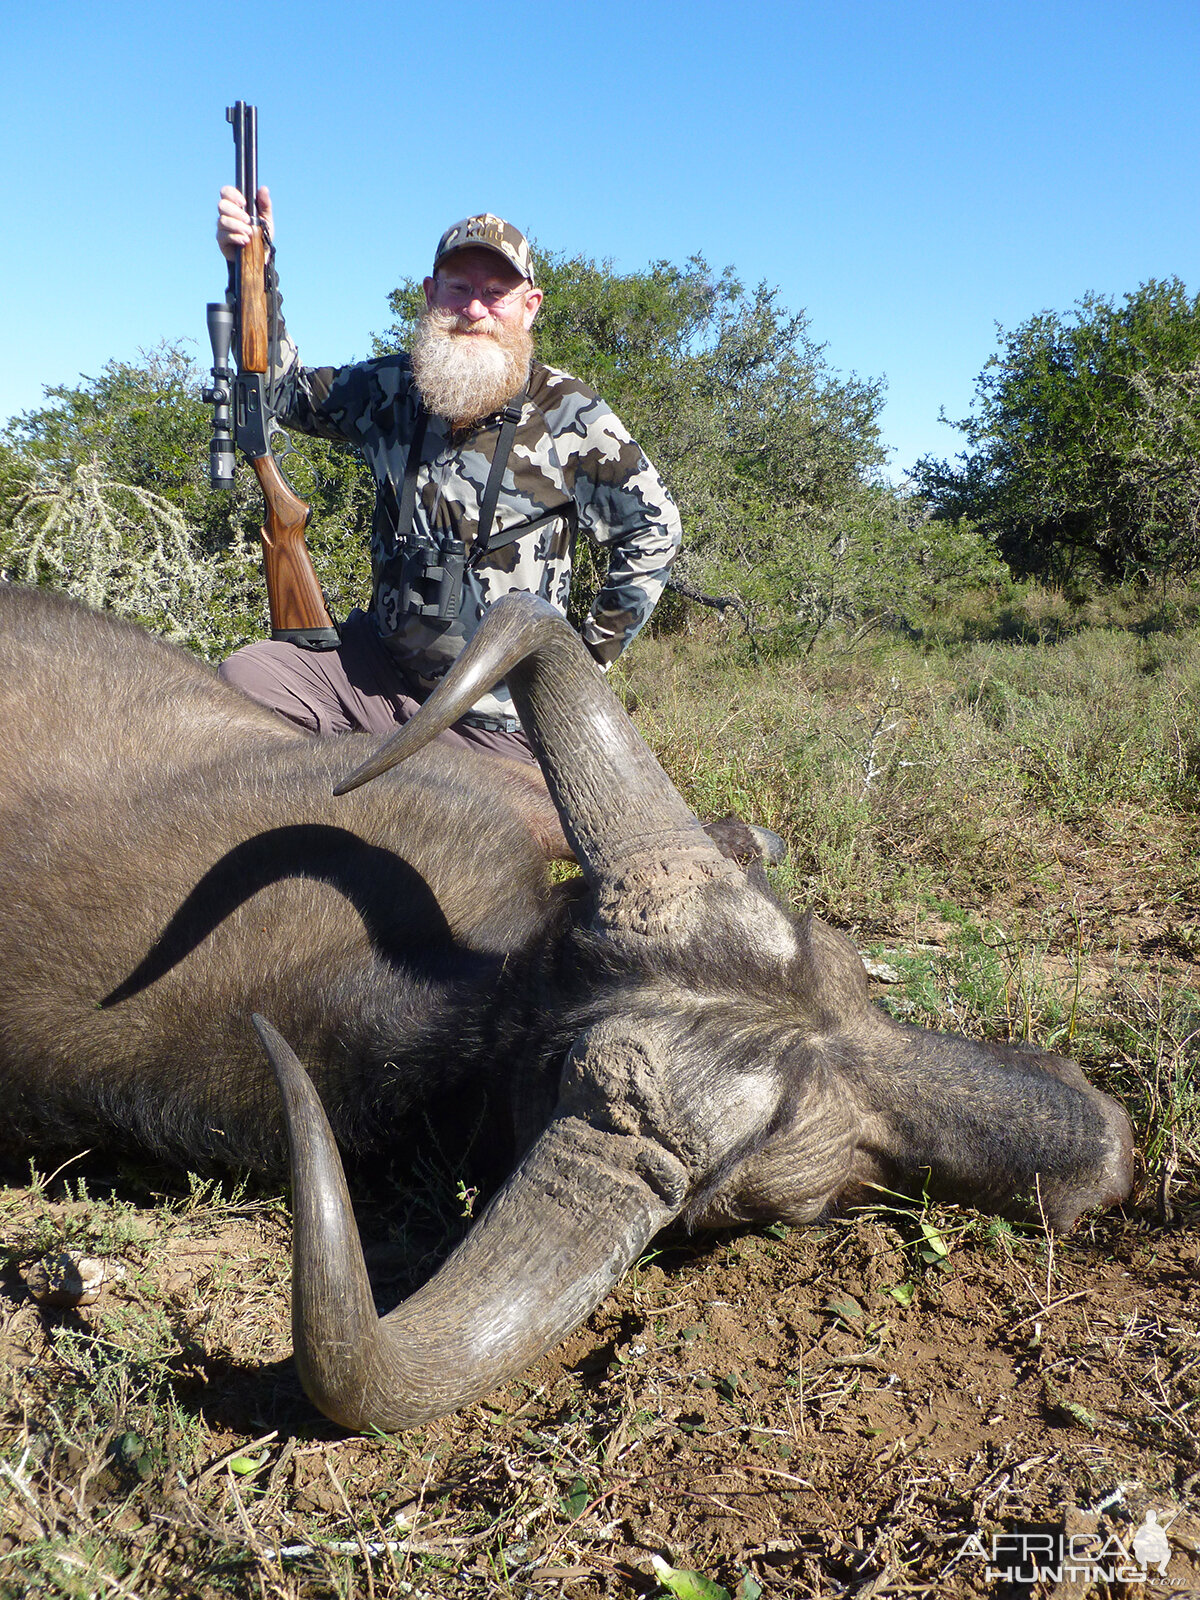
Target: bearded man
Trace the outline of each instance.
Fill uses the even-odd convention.
[[[459,221],[442,235],[424,287],[426,306],[411,350],[337,368],[305,368],[286,333],[281,333],[281,375],[272,393],[282,425],[350,443],[366,457],[377,487],[371,542],[373,590],[369,611],[351,613],[336,651],[312,652],[279,640],[248,646],[221,665],[222,677],[312,732],[391,731],[415,712],[500,595],[515,590],[534,592],[566,613],[575,539],[579,529],[609,553],[607,575],[581,633],[596,661],[606,668],[632,640],[656,605],[682,538],[678,512],[663,482],[615,415],[587,384],[534,358],[531,330],[542,302],[527,241],[514,226],[489,213]],[[501,684],[443,737],[520,759],[533,759],[507,691]],[[230,260],[250,236],[250,220],[237,189],[222,189],[217,240]],[[258,212],[270,237],[273,220],[268,192],[258,191]]]

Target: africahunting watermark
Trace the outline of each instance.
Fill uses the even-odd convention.
[[[1173,1515],[1164,1524],[1155,1510],[1148,1510],[1140,1526],[1126,1540],[1110,1533],[1034,1531],[995,1533],[986,1539],[975,1533],[966,1537],[951,1564],[983,1561],[985,1582],[1030,1585],[1036,1582],[1129,1584],[1144,1583],[1151,1575],[1166,1576],[1172,1550],[1167,1531]]]

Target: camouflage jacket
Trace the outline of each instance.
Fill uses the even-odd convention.
[[[429,416],[421,450],[409,547],[429,540],[443,551],[448,541],[459,540],[467,551],[457,618],[451,624],[431,622],[407,610],[395,527],[408,457],[420,410],[407,355],[395,354],[339,368],[303,368],[288,340],[284,346],[288,359],[276,392],[276,413],[285,426],[348,442],[362,451],[378,486],[372,533],[372,615],[385,644],[424,692],[430,689],[471,636],[488,606],[511,589],[537,593],[565,613],[570,589],[572,552],[578,528],[608,551],[608,574],[584,625],[583,640],[605,667],[626,647],[653,611],[682,538],[679,515],[666,487],[622,424],[594,391],[569,374],[534,361],[523,410],[503,477],[486,552],[473,552],[481,499],[500,434],[499,414],[468,432],[453,432],[445,419]],[[491,716],[513,716],[508,690],[502,684],[474,708]]]

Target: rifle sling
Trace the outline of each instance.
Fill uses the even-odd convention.
[[[490,548],[489,537],[504,473],[522,414],[527,393],[524,389],[507,403],[502,412],[503,419],[481,502],[477,531],[469,559],[473,566]]]
[[[423,406],[419,406],[413,435],[409,448],[396,518],[395,533],[398,552],[405,546],[411,533],[415,509],[416,483],[429,414]]]
[[[571,527],[571,552],[573,561],[576,532],[575,507],[573,501],[556,506],[534,518],[511,526],[490,535],[486,547],[489,553],[510,544],[554,520],[566,517]]]

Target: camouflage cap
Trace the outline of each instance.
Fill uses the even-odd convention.
[[[532,282],[534,277],[532,254],[525,236],[511,224],[492,214],[479,214],[464,219],[451,226],[443,235],[436,249],[433,266],[435,271],[443,259],[453,252],[466,248],[484,248],[499,254],[525,278]]]

